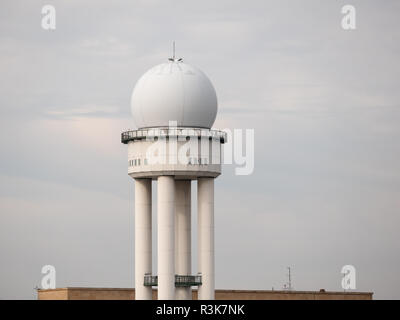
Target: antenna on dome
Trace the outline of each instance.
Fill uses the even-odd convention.
[[[178,62],[182,62],[183,60],[182,58],[176,59],[176,52],[175,41],[173,41],[173,47],[172,45],[173,53],[173,57],[168,59],[169,61],[176,62],[176,61]]]

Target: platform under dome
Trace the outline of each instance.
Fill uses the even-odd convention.
[[[132,94],[131,103],[132,112],[136,126],[140,128],[165,127],[169,125],[169,121],[176,121],[178,127],[188,127],[211,128],[215,120],[217,113],[217,98],[215,90],[210,80],[202,71],[197,68],[184,63],[180,61],[175,60],[155,66],[148,71],[138,80]]]

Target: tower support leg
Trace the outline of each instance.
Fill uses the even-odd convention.
[[[176,180],[175,183],[175,248],[175,271],[177,275],[191,275],[191,180]],[[175,298],[178,300],[192,300],[192,292],[191,287],[177,287],[175,290]]]
[[[151,179],[135,179],[135,300],[152,300],[152,288],[144,286],[144,278],[145,274],[152,274],[152,187],[152,183]]]
[[[171,300],[175,299],[175,227],[175,182],[173,176],[158,176],[157,214],[158,224],[158,300]]]
[[[198,293],[198,300],[214,300],[215,298],[214,251],[214,178],[198,178],[198,256],[198,270],[201,274],[202,278],[202,285],[199,286]]]

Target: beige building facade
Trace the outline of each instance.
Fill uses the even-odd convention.
[[[318,291],[285,291],[263,290],[215,290],[215,300],[373,300],[373,292],[330,292],[322,290]],[[38,289],[38,299],[41,300],[135,300],[135,290],[128,288],[88,288],[68,287],[70,288],[46,289]],[[157,301],[157,290],[152,289],[152,299]],[[192,290],[192,299],[197,301],[197,290]]]

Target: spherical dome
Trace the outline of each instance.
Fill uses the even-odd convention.
[[[158,127],[164,127],[169,125],[169,121],[176,121],[178,127],[190,127],[211,128],[215,120],[217,112],[217,99],[215,90],[211,82],[208,78],[201,70],[177,60],[155,66],[145,73],[138,81],[135,86],[132,94],[131,103],[132,112],[135,123],[138,128]]]

